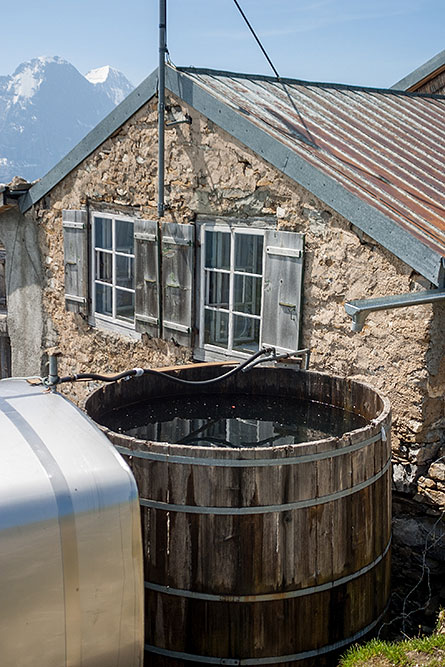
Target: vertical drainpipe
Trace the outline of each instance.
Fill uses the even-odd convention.
[[[164,133],[165,135],[165,62],[167,49],[166,40],[166,0],[159,0],[159,57],[158,80],[158,203],[157,207],[158,219],[158,300],[158,334],[161,339],[163,336],[163,306],[162,271],[162,251],[161,220],[164,216],[165,208],[164,198],[165,148]]]

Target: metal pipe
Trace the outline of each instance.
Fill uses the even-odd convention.
[[[49,375],[48,379],[50,388],[51,388],[51,392],[55,393],[57,390],[57,384],[59,380],[58,371],[58,362],[57,355],[53,354],[49,356]]]
[[[163,321],[164,317],[163,312],[163,295],[164,291],[163,286],[163,268],[162,245],[162,224],[160,219],[158,219],[157,224],[157,293],[158,315],[158,337],[162,339],[164,327]],[[159,210],[159,204],[158,206],[158,212]]]
[[[166,42],[166,0],[159,0],[159,53],[158,90],[158,202],[157,209],[159,218],[163,217],[165,209],[164,196],[164,174],[165,170],[164,151],[165,142],[164,138],[165,130],[165,61],[167,49]]]
[[[363,300],[354,300],[346,303],[345,306],[346,313],[352,318],[351,330],[355,332],[360,332],[364,325],[367,316],[370,312],[425,304],[434,303],[441,301],[445,301],[445,289],[440,289],[428,290],[420,292],[416,292],[400,295],[396,295]]]

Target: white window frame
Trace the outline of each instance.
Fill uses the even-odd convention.
[[[135,302],[135,257],[134,248],[132,253],[119,252],[115,250],[116,242],[115,224],[116,220],[127,222],[133,224],[133,238],[134,236],[134,219],[117,214],[104,213],[97,211],[92,213],[91,220],[90,242],[91,250],[90,256],[91,266],[90,278],[91,308],[91,312],[90,323],[94,326],[115,331],[119,333],[127,333],[133,337],[140,338],[140,335],[135,332],[135,318],[133,314],[133,321],[127,321],[116,317],[116,289],[133,293]],[[133,259],[133,288],[131,289],[116,285],[116,256],[128,257]],[[95,242],[95,230],[96,218],[109,219],[112,221],[112,250],[96,247]],[[112,283],[102,282],[96,279],[96,250],[112,256]],[[96,284],[102,284],[112,288],[112,317],[96,311]]]
[[[219,222],[206,222],[200,226],[200,271],[198,299],[199,325],[199,349],[203,351],[205,358],[218,359],[230,357],[243,359],[249,357],[252,353],[233,350],[233,320],[236,315],[259,321],[259,329],[258,346],[262,339],[263,309],[263,299],[262,295],[265,257],[264,236],[266,230],[258,228],[223,224]],[[235,270],[235,234],[243,234],[263,236],[262,275],[245,272],[239,272]],[[234,310],[234,276],[240,274],[255,277],[261,277],[261,306],[259,316]],[[229,233],[231,237],[230,258],[230,266],[228,270],[216,269],[206,269],[205,264],[205,235],[206,231]],[[206,271],[219,272],[229,275],[229,306],[228,310],[206,305]],[[205,310],[221,311],[229,314],[228,343],[227,347],[204,343],[205,327]]]

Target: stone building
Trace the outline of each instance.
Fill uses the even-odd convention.
[[[445,302],[371,312],[361,333],[354,333],[344,307],[346,301],[435,290],[443,298],[445,268],[444,97],[330,84],[316,84],[258,76],[167,67],[165,218],[157,218],[157,71],[152,74],[51,171],[28,190],[4,190],[0,204],[0,241],[6,248],[8,319],[13,374],[44,374],[48,348],[61,351],[60,373],[118,371],[137,366],[162,366],[191,359],[243,358],[264,343],[282,350],[311,349],[311,368],[366,381],[386,394],[392,402],[395,487],[434,507],[445,507]],[[69,390],[80,401],[89,387],[77,385]]]

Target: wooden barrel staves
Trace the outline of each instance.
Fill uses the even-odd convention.
[[[227,665],[327,665],[329,656],[376,629],[384,614],[389,596],[391,525],[390,413],[388,402],[368,386],[345,379],[312,372],[298,372],[288,369],[256,368],[215,386],[211,392],[277,395],[321,401],[359,413],[367,419],[369,425],[341,436],[302,444],[238,449],[189,446],[141,440],[104,430],[130,463],[139,487],[145,548],[146,644],[150,665],[222,664]],[[156,396],[177,396],[185,391],[165,379],[146,376],[99,389],[87,400],[87,412],[100,423],[103,410]],[[178,373],[188,379],[204,379],[222,370],[199,368]]]

